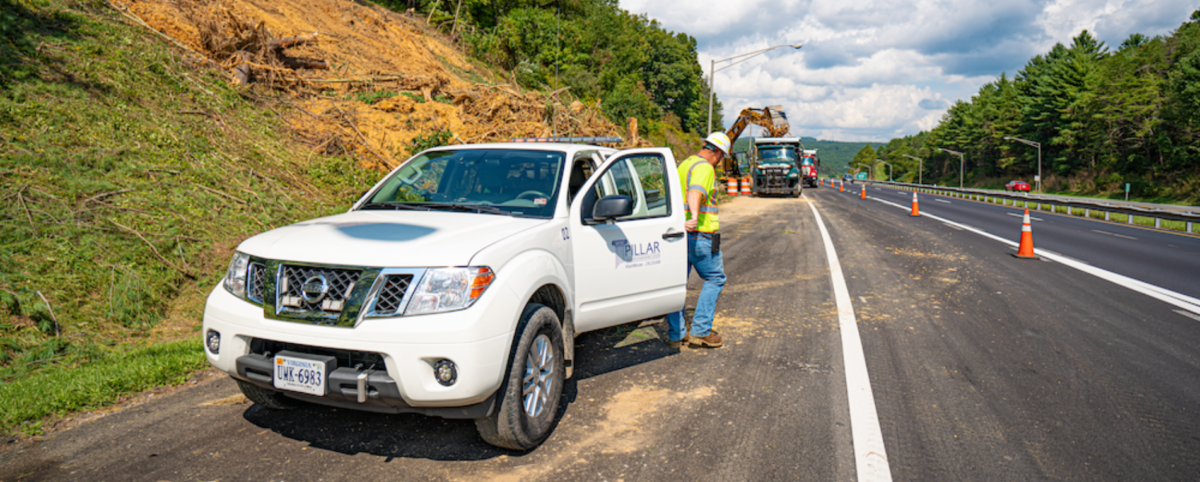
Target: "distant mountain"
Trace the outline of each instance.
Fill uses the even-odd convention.
[[[875,150],[887,144],[882,142],[848,142],[821,140],[809,137],[800,137],[805,149],[816,149],[821,160],[820,174],[824,177],[839,177],[843,173],[848,172],[849,163],[854,157],[865,145],[870,144]],[[734,142],[733,152],[748,150],[749,143],[751,138],[743,136]]]

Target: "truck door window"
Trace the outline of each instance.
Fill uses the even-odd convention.
[[[600,177],[592,190],[588,192],[583,202],[582,217],[586,220],[590,219],[595,201],[609,195],[625,195],[634,200],[634,214],[617,220],[622,221],[664,216],[670,215],[669,193],[664,176],[666,171],[664,157],[656,155],[645,155],[620,160],[611,165]]]
[[[594,172],[595,167],[591,157],[594,151],[586,151],[577,155],[573,163],[568,183],[568,196],[567,201],[569,205],[578,192]]]

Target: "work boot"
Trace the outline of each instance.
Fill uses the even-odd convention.
[[[712,348],[717,348],[723,346],[723,339],[713,330],[708,336],[702,337],[688,336],[687,339],[689,346],[693,347]]]
[[[683,345],[687,338],[675,341],[668,341],[667,344],[668,348],[672,350],[680,350],[683,346]]]

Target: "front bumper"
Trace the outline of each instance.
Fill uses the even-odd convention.
[[[237,298],[219,286],[208,297],[202,331],[216,330],[221,336],[219,354],[214,354],[206,348],[207,360],[216,368],[236,378],[267,388],[273,388],[270,348],[287,345],[289,351],[312,354],[358,354],[359,358],[336,363],[329,375],[327,395],[315,396],[281,390],[288,397],[334,406],[393,413],[414,412],[451,417],[465,407],[471,408],[461,418],[474,418],[481,409],[486,411],[506,369],[517,314],[516,297],[505,285],[493,286],[471,308],[454,312],[406,317],[368,319],[352,329],[266,319],[262,307]],[[459,373],[454,384],[444,387],[435,379],[434,364],[443,359],[454,361]],[[358,403],[357,390],[349,392],[342,390],[347,383],[352,385],[359,369],[371,369],[375,371],[369,375],[366,401]]]

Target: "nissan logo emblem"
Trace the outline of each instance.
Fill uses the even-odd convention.
[[[305,301],[312,303],[318,303],[325,297],[329,290],[329,285],[327,279],[322,275],[316,275],[307,279],[301,286],[301,294]]]

